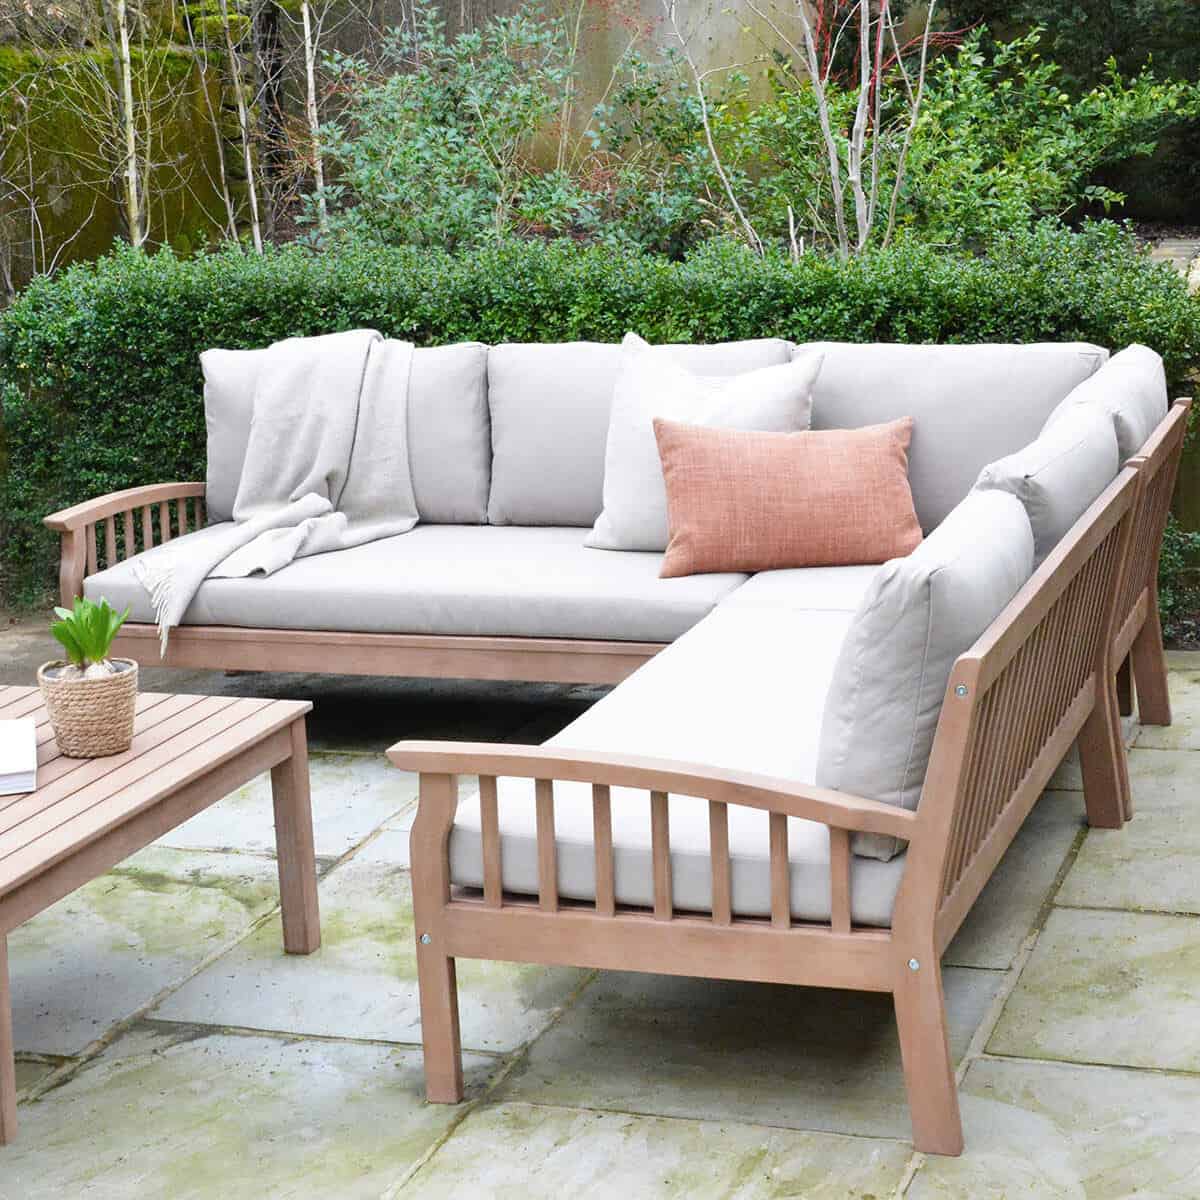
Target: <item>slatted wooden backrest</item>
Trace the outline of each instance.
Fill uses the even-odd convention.
[[[1183,444],[1187,431],[1190,400],[1182,399],[1177,401],[1129,465],[1136,467],[1141,478],[1141,492],[1138,502],[1129,564],[1124,574],[1117,610],[1117,654],[1123,656],[1135,636],[1148,607],[1157,602],[1157,574],[1160,549],[1174,491]]]
[[[928,925],[931,906],[947,941],[991,874],[1010,841],[1079,732],[1096,699],[1097,680],[1109,658],[1121,569],[1129,549],[1138,488],[1137,471],[1127,467],[1057,546],[985,634],[957,661],[949,682],[919,808],[921,835],[913,848],[897,908],[897,921]]]

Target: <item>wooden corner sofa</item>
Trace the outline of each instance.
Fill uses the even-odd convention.
[[[480,553],[491,534],[509,538],[487,573],[521,592],[518,605],[493,596],[483,618],[467,595],[461,605],[486,631],[463,626],[440,581],[424,608],[392,604],[393,628],[265,625],[262,613],[288,612],[290,586],[323,612],[322,577],[295,575],[253,610],[252,581],[207,581],[167,650],[168,666],[608,682],[620,685],[544,746],[401,742],[388,752],[395,765],[421,773],[411,857],[427,1091],[431,1101],[456,1102],[463,1094],[454,960],[476,957],[890,992],[894,998],[916,1147],[956,1155],[963,1145],[939,959],[1071,744],[1079,745],[1089,823],[1117,829],[1133,814],[1119,713],[1135,689],[1143,721],[1170,722],[1156,593],[1158,552],[1186,428],[1188,401],[1168,407],[1158,357],[1137,346],[1112,358],[1093,347],[829,347],[814,401],[814,426],[856,425],[915,415],[910,481],[927,540],[910,557],[878,568],[828,568],[709,578],[710,592],[687,592],[632,576],[656,568],[656,554],[619,564],[608,551],[579,550],[566,534],[596,512],[612,348],[573,346],[483,348],[491,473],[471,536],[431,535],[430,573],[444,569],[438,553]],[[157,664],[157,637],[127,572],[128,559],[161,539],[191,536],[227,499],[215,478],[212,412],[208,482],[131,489],[47,517],[62,537],[61,591],[135,604],[116,651]],[[532,573],[515,532],[523,519],[557,548],[554,568]],[[693,346],[709,374],[759,365],[744,349]],[[907,739],[895,789],[874,786],[893,734]],[[391,570],[360,594],[369,610],[378,589],[422,588],[415,573]],[[926,631],[917,653],[899,632],[871,635],[873,619]],[[594,571],[596,596],[578,594],[579,572]],[[560,469],[545,464],[565,444],[576,457]],[[652,605],[665,607],[618,624],[644,598]],[[342,552],[338,572],[371,566]],[[992,571],[998,584],[974,587],[972,574]],[[579,493],[555,507],[545,489]],[[629,572],[614,588],[605,571]],[[480,781],[460,796],[461,777]]]

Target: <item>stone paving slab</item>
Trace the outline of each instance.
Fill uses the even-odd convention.
[[[1045,902],[1061,868],[1084,825],[1083,801],[1079,792],[1048,792],[1038,801],[942,958],[945,965],[1005,969],[1011,965]]]
[[[168,986],[182,980],[206,958],[243,933],[279,900],[275,862],[250,856],[199,854],[152,846],[127,860],[117,871],[97,878],[8,935],[17,1051],[75,1056],[116,1022],[130,1016]],[[274,952],[282,957],[282,944],[277,936]]]
[[[1194,1200],[1200,1191],[1200,1079],[1140,1072],[1038,1063],[983,1060],[972,1064],[960,1091],[967,1150],[959,1159],[927,1157],[906,1196],[910,1200],[1125,1200],[1131,1197]]]
[[[419,1044],[420,1028],[409,875],[399,864],[407,862],[408,833],[387,832],[374,839],[356,857],[327,874],[319,884],[323,947],[312,956],[282,956],[278,952],[281,934],[277,918],[265,923],[248,939],[186,984],[154,1013],[164,1019],[327,1036],[338,1036]],[[458,974],[463,1045],[479,1050],[504,1053],[518,1047],[540,1032],[587,977],[586,971],[462,959]]]
[[[1200,1072],[1200,921],[1187,917],[1061,908],[1053,910],[987,1047],[990,1052],[1021,1057]]]
[[[416,803],[417,777],[395,770],[382,755],[314,754],[310,758],[310,780],[316,853],[320,857],[340,857],[366,838],[385,821]],[[269,773],[265,773],[162,837],[158,844],[179,847],[275,854],[275,833]]]
[[[216,1032],[140,1028],[126,1036],[42,1101],[19,1106],[19,1139],[0,1153],[0,1200],[61,1200],[86,1197],[101,1200],[230,1200],[309,1200],[313,1197],[374,1200],[402,1177],[462,1114],[460,1107],[427,1105],[422,1100],[420,1054],[371,1045],[221,1034]],[[495,1060],[469,1057],[465,1065],[470,1095],[477,1095],[495,1069]]]
[[[1173,723],[1169,726],[1157,726],[1147,725],[1142,727],[1137,742],[1138,748],[1193,750],[1200,749],[1200,673],[1173,673],[1170,678],[1170,694]]]
[[[545,1104],[907,1139],[910,1128],[891,996],[771,985],[612,972],[601,974],[557,1023],[536,1042],[502,1087],[502,1098]],[[1003,973],[950,968],[944,973],[954,1055],[960,1057],[999,989]]]
[[[397,1195],[397,1199],[452,1200],[468,1197],[493,1200],[610,1200],[614,1197],[659,1200],[716,1197],[744,1200],[790,1197],[808,1200],[873,1200],[891,1194],[900,1181],[910,1152],[903,1143],[737,1125],[504,1103],[475,1110]]]
[[[19,1095],[49,1075],[55,1068],[51,1064],[33,1061],[16,1060],[16,1069],[17,1090]]]
[[[1200,914],[1200,825],[1197,821],[1197,797],[1200,790],[1200,762],[1194,752],[1135,749],[1130,755],[1130,772],[1135,800],[1135,818],[1121,830],[1089,830],[1079,853],[1058,894],[1057,902],[1062,905]]]

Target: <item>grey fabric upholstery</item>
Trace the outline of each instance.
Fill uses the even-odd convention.
[[[798,347],[796,353],[820,348],[826,356],[814,389],[812,429],[860,427],[911,415],[915,422],[909,454],[909,478],[916,509],[924,532],[931,531],[968,492],[984,466],[1027,445],[1037,436],[1050,412],[1074,388],[1094,373],[1107,358],[1107,350],[1086,344],[988,345],[924,345],[816,343]]]
[[[815,567],[775,570],[757,573],[721,601],[722,608],[783,608],[798,612],[828,610],[853,613],[858,607],[879,567],[874,564],[836,567]]]
[[[1033,569],[1034,542],[1029,520],[1021,502],[1005,491],[972,491],[914,552],[879,567],[843,641],[823,715],[815,777],[819,785],[913,810],[918,803],[950,672],[957,657],[969,649],[1028,579]],[[895,838],[860,834],[855,836],[855,852],[885,859],[898,850]]]
[[[623,552],[601,553],[583,547],[584,529],[421,525],[406,534],[298,561],[268,577],[206,580],[185,613],[183,623],[272,628],[449,635],[521,636],[666,642],[678,637],[747,577],[736,573],[659,580],[661,555]],[[148,595],[137,580],[132,559],[87,578],[84,593],[90,598],[106,597],[118,609],[130,605],[134,622],[153,619]],[[227,526],[212,526],[169,544],[179,548],[221,535]]]
[[[1035,541],[1035,569],[1116,476],[1119,462],[1117,441],[1110,416],[1098,406],[1076,405],[1045,429],[1031,445],[984,468],[975,487],[982,489],[998,489],[1011,493],[1022,502],[1029,517]]]
[[[1045,426],[1047,432],[1077,407],[1097,407],[1106,412],[1113,424],[1122,465],[1137,453],[1158,424],[1166,415],[1169,405],[1164,365],[1160,355],[1145,346],[1134,344],[1115,355],[1100,371],[1073,390],[1051,414]]]
[[[606,445],[613,390],[623,354],[620,344],[577,342],[556,344],[507,344],[491,347],[488,358],[488,396],[491,418],[493,460],[488,519],[494,525],[537,525],[592,526],[602,509]],[[698,374],[729,375],[789,361],[790,346],[780,339],[768,339],[716,345],[655,346],[652,350]]]
[[[464,524],[485,523],[490,482],[491,452],[486,386],[487,347],[475,342],[421,349],[414,352],[409,392],[409,453],[412,484],[421,521],[428,523]],[[249,438],[253,384],[267,350],[213,350],[200,355],[205,381],[204,397],[207,429],[207,504],[210,521],[228,520],[231,514]]]
[[[546,744],[564,749],[652,756],[803,781],[813,779],[820,716],[838,650],[853,615],[843,612],[812,612],[800,622],[789,608],[721,608],[641,668]],[[678,908],[708,912],[712,904],[706,801],[674,794],[669,798],[673,899]],[[647,793],[613,788],[612,809],[616,897],[622,904],[651,905],[653,898]],[[556,783],[555,814],[559,888],[563,896],[586,900],[595,894],[590,787],[585,784]],[[728,811],[733,909],[741,915],[766,915],[771,911],[767,814],[730,805]],[[803,921],[830,919],[829,841],[825,825],[788,819],[792,914]],[[500,815],[503,882],[511,892],[535,894],[538,879],[533,793],[528,781],[500,780]],[[901,855],[887,862],[859,858],[852,862],[851,899],[855,922],[887,926],[905,862]],[[482,885],[478,800],[465,789],[450,841],[452,881],[463,886]]]

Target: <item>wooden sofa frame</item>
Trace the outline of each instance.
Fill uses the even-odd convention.
[[[400,742],[387,752],[395,766],[421,774],[410,856],[427,1095],[430,1101],[456,1103],[463,1095],[455,968],[458,956],[887,992],[894,998],[915,1146],[923,1151],[956,1156],[963,1147],[954,1065],[949,1046],[940,964],[943,952],[1073,741],[1079,741],[1088,818],[1093,825],[1117,828],[1125,819],[1128,787],[1111,664],[1118,581],[1131,544],[1139,480],[1136,468],[1125,469],[952,671],[918,808],[915,812],[795,782],[677,762],[512,745]],[[890,929],[854,927],[850,913],[851,836],[855,831],[891,835],[907,841],[906,861]],[[668,793],[708,800],[713,912],[676,912],[672,903]],[[592,784],[596,901],[567,902],[558,897],[553,788],[558,780]],[[610,790],[616,786],[648,792],[654,909],[629,909],[615,903]],[[771,918],[740,918],[731,912],[728,806],[740,805],[768,812]],[[502,891],[497,776],[534,780],[539,889],[535,900]],[[831,920],[799,923],[791,915],[787,817],[824,823],[830,834]],[[450,887],[449,840],[459,801],[458,776],[480,777],[483,894]]]
[[[412,877],[427,1094],[433,1102],[457,1102],[463,1091],[454,959],[472,957],[891,992],[894,998],[915,1146],[932,1153],[960,1154],[962,1133],[941,980],[942,954],[1068,749],[1078,741],[1089,824],[1118,829],[1133,812],[1119,715],[1135,681],[1144,721],[1170,722],[1156,591],[1158,553],[1186,429],[1189,402],[1182,399],[951,673],[918,809],[913,812],[791,781],[616,754],[569,755],[535,746],[399,743],[388,752],[395,765],[420,773],[419,808],[412,835]],[[618,683],[662,646],[546,639],[434,637],[183,627],[173,631],[166,666]],[[60,588],[64,604],[81,592],[84,576],[146,548],[160,542],[202,525],[204,484],[177,483],[127,490],[70,508],[45,519],[62,537]],[[672,903],[668,800],[669,792],[708,799],[712,871],[712,913],[678,913]],[[857,831],[891,835],[907,841],[906,862],[889,929],[854,927],[850,915],[851,835]],[[653,910],[630,909],[615,903],[610,791],[615,786],[648,792],[654,888]],[[591,783],[597,898],[588,904],[561,900],[557,893],[554,781]],[[768,812],[771,918],[736,917],[731,910],[728,811],[730,803]],[[536,900],[502,892],[497,777],[534,780],[539,884]],[[830,834],[831,919],[823,924],[791,918],[787,817],[824,823]],[[479,776],[484,884],[481,894],[451,889],[448,852],[461,775]],[[126,625],[115,648],[140,662],[158,665],[156,630],[149,624]]]

